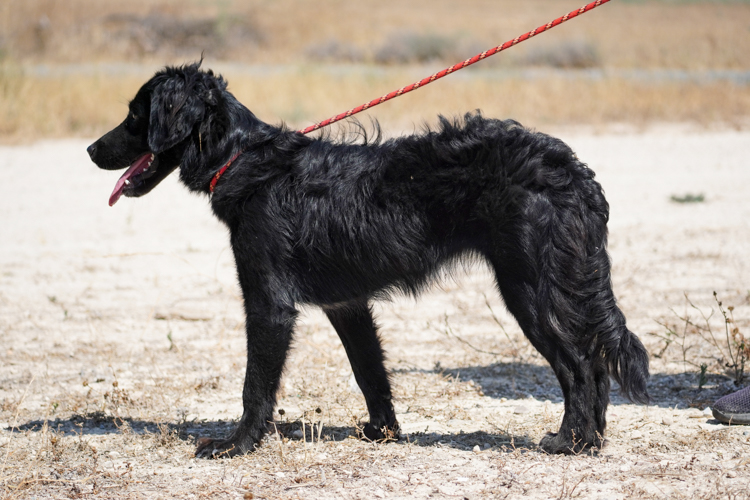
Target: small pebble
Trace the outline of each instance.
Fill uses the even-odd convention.
[[[712,410],[708,407],[703,410],[703,416],[707,417],[712,418],[713,416]]]
[[[480,449],[479,445],[476,445],[474,446],[472,451],[475,453],[480,453],[481,450]]]
[[[516,407],[515,407],[513,411],[514,414],[524,414],[529,412],[530,411],[528,407],[521,405]]]
[[[302,431],[303,430],[298,429],[293,432],[293,437],[298,439],[302,439],[304,435]]]
[[[674,422],[673,418],[670,416],[664,416],[662,419],[662,424],[664,425],[671,426]]]
[[[636,440],[644,438],[643,437],[643,433],[640,431],[636,430],[632,432],[631,431],[630,437],[631,439]]]

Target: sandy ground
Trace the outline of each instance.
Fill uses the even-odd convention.
[[[397,443],[377,444],[355,440],[355,426],[367,413],[336,335],[318,310],[304,310],[280,395],[275,432],[254,455],[231,460],[201,461],[191,457],[196,437],[225,433],[241,412],[240,390],[244,373],[243,316],[225,229],[212,218],[206,200],[187,193],[172,176],[147,197],[107,207],[107,198],[118,175],[97,170],[85,154],[86,141],[72,140],[0,148],[0,394],[0,498],[621,498],[750,498],[750,428],[722,426],[703,411],[714,399],[735,389],[719,364],[727,342],[713,291],[729,306],[741,331],[750,332],[750,132],[692,130],[671,125],[636,132],[611,128],[608,132],[557,131],[597,173],[611,204],[610,242],[615,290],[632,329],[640,335],[652,355],[651,407],[628,404],[615,391],[608,414],[608,446],[597,456],[548,456],[535,447],[545,432],[557,429],[562,413],[561,392],[548,366],[523,338],[497,296],[485,268],[478,264],[425,294],[419,302],[403,299],[376,305],[393,375],[397,411],[405,436]],[[713,309],[709,324],[718,340],[715,347],[695,333]],[[675,203],[669,197],[703,193],[703,203]],[[709,368],[699,387],[699,364]],[[676,331],[667,347],[667,326]]]

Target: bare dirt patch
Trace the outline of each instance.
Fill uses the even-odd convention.
[[[557,428],[562,414],[561,392],[547,364],[529,345],[503,307],[483,266],[474,264],[415,302],[404,298],[377,305],[404,434],[400,442],[381,444],[356,440],[356,426],[367,413],[338,339],[319,311],[304,311],[279,398],[274,432],[254,455],[231,460],[205,461],[192,458],[196,437],[226,433],[240,413],[244,367],[243,314],[226,232],[212,217],[205,200],[190,195],[171,177],[149,196],[108,208],[105,201],[117,176],[96,170],[85,154],[86,141],[59,141],[0,148],[0,221],[0,495],[4,498],[622,498],[747,498],[750,475],[750,428],[719,425],[702,411],[717,397],[735,389],[720,363],[721,352],[689,333],[687,352],[676,342],[665,345],[666,324],[679,329],[686,314],[698,322],[702,316],[686,302],[685,295],[707,315],[715,306],[713,290],[730,306],[741,330],[750,333],[750,167],[750,133],[729,131],[695,131],[666,126],[639,133],[612,130],[602,133],[564,130],[560,133],[597,172],[611,203],[610,243],[616,292],[630,324],[652,352],[651,407],[635,406],[614,394],[609,412],[608,445],[598,456],[548,456],[535,447],[544,433]],[[703,195],[703,201],[676,203],[688,195]],[[717,332],[723,329],[718,313],[709,320]],[[709,366],[703,381],[699,377],[701,362]]]

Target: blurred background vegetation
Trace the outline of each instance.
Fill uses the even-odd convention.
[[[232,92],[262,119],[299,128],[355,106],[517,36],[581,6],[581,0],[461,0],[357,0],[152,0],[0,0],[0,140],[8,143],[48,137],[96,136],[123,120],[127,101],[150,75],[164,65],[196,61],[204,54],[204,67],[216,69],[228,78]],[[480,108],[488,116],[514,118],[531,127],[688,122],[704,126],[748,127],[750,114],[750,0],[614,0],[592,12],[441,81],[368,112],[388,129],[409,130],[434,121],[437,114],[453,115]]]

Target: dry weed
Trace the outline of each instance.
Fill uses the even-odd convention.
[[[673,312],[679,322],[672,318],[659,321],[660,325],[665,328],[665,333],[651,333],[664,342],[657,352],[651,354],[656,358],[663,358],[672,344],[680,348],[681,361],[686,370],[690,367],[699,370],[698,388],[702,387],[706,381],[706,373],[709,371],[731,377],[735,385],[741,386],[745,376],[745,366],[750,356],[750,348],[734,316],[734,306],[724,306],[716,291],[713,295],[719,316],[712,307],[707,312],[694,304],[685,293],[686,308],[683,314]],[[691,313],[696,314],[698,319],[691,318]]]

